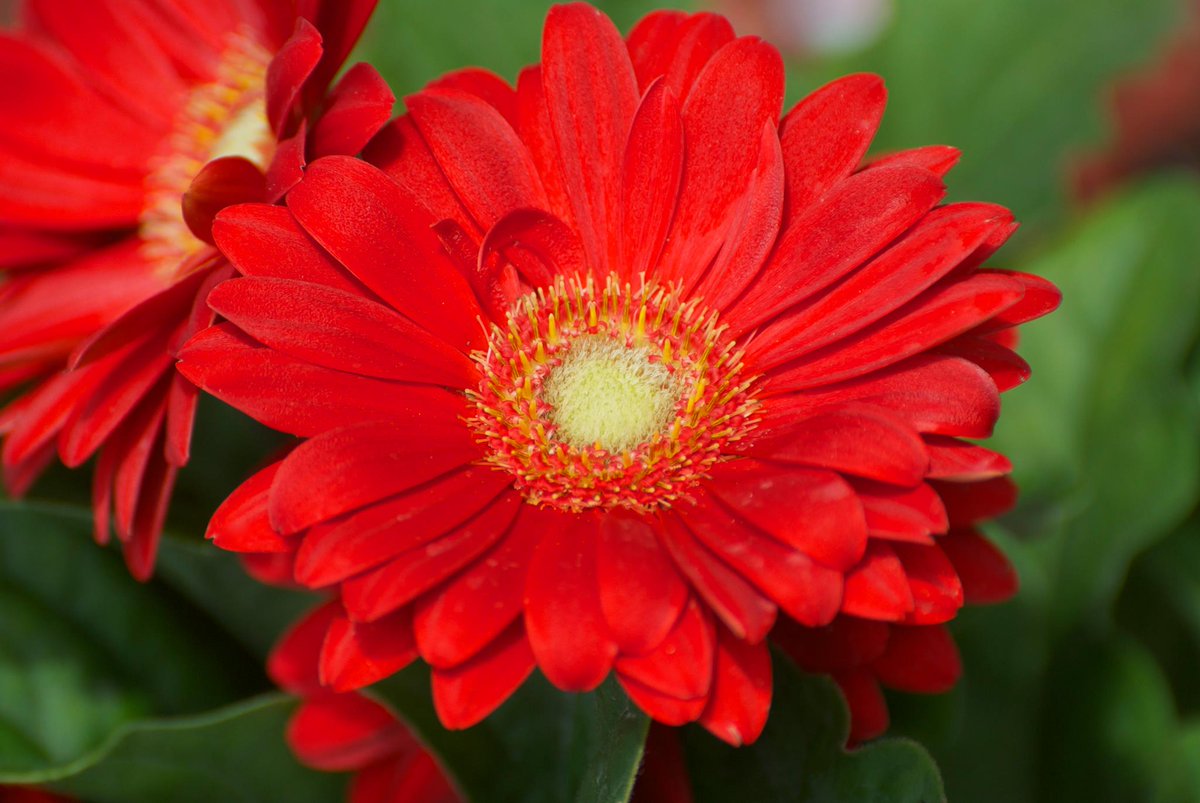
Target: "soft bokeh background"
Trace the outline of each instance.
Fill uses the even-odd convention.
[[[965,157],[948,178],[952,199],[996,201],[1013,209],[1024,228],[993,262],[1050,277],[1065,291],[1061,311],[1028,327],[1021,351],[1035,369],[1031,383],[1008,394],[998,436],[1024,490],[1020,507],[991,530],[1021,570],[1023,592],[1007,605],[966,611],[955,625],[966,667],[957,690],[939,697],[892,696],[893,733],[919,740],[939,765],[950,801],[1200,801],[1200,462],[1200,364],[1194,352],[1200,330],[1200,175],[1182,168],[1133,177],[1085,203],[1072,198],[1076,167],[1113,140],[1111,83],[1151,64],[1196,8],[1180,0],[713,0],[710,5],[787,50],[790,104],[834,76],[867,69],[885,76],[891,97],[876,151],[939,143],[958,145]],[[343,779],[299,771],[278,738],[291,703],[268,693],[260,662],[276,632],[310,600],[249,583],[231,558],[197,542],[209,511],[278,440],[213,403],[205,403],[197,456],[182,480],[157,581],[145,587],[128,582],[115,557],[90,546],[81,476],[59,471],[36,489],[35,502],[0,506],[0,782],[46,781],[91,800],[223,799],[317,801],[337,800]],[[937,796],[937,779],[921,749],[897,739],[846,757],[837,750],[846,717],[829,686],[784,673],[768,731],[758,746],[733,754],[700,733],[686,739],[699,800],[927,800]],[[478,64],[509,78],[537,56],[545,0],[384,0],[359,56],[377,65],[401,96],[449,69]],[[469,755],[471,741],[444,744],[474,788],[487,789],[488,769],[503,774],[510,799],[564,799],[596,770],[588,762],[612,704],[604,695],[577,704],[536,686],[502,709],[492,728],[519,748],[503,767]],[[380,691],[422,727],[429,727],[417,675]],[[623,29],[658,5],[640,0],[600,2]],[[1189,102],[1200,119],[1200,94]]]

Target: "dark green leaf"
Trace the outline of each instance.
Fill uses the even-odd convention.
[[[801,674],[788,660],[776,657],[772,710],[763,734],[753,746],[732,749],[698,728],[685,730],[687,757],[697,803],[725,803],[736,799],[764,803],[787,802],[864,801],[875,803],[932,803],[945,799],[938,771],[925,749],[913,741],[890,738],[847,753],[842,747],[848,732],[848,715],[844,703],[831,680]]]
[[[72,763],[26,776],[0,777],[0,783],[46,783],[53,789],[97,803],[213,803],[328,803],[340,799],[344,776],[309,771],[296,764],[284,742],[282,730],[295,702],[280,695],[268,695],[205,715],[170,721],[141,722],[122,728],[96,750]]]
[[[241,649],[161,586],[133,582],[114,550],[101,550],[92,542],[89,512],[14,503],[0,505],[0,645],[0,742],[15,748],[0,751],[0,772],[34,771],[73,760],[107,736],[119,724],[151,714],[173,714],[200,711],[232,700],[260,682],[261,673]]]
[[[499,710],[478,725],[464,731],[450,732],[440,726],[430,700],[428,670],[418,665],[374,687],[380,697],[404,717],[454,777],[471,800],[481,803],[576,801],[580,803],[622,803],[628,800],[641,756],[649,720],[636,710],[612,678],[592,694],[577,695],[560,692],[535,673]]]

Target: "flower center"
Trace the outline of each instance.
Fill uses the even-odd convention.
[[[646,512],[690,498],[690,491],[717,461],[727,458],[722,447],[745,436],[754,426],[753,413],[757,405],[750,392],[752,381],[741,377],[741,354],[724,336],[715,314],[703,310],[698,300],[683,301],[678,290],[647,284],[637,290],[610,275],[602,289],[591,279],[562,279],[517,301],[509,312],[507,328],[493,326],[487,352],[474,355],[483,377],[478,390],[469,392],[475,410],[467,422],[486,451],[485,462],[513,474],[515,485],[530,503],[576,512],[591,508],[622,507]]]
[[[146,254],[166,281],[179,275],[181,264],[206,245],[193,235],[184,220],[181,207],[182,197],[204,165],[217,158],[241,156],[265,170],[273,154],[275,143],[266,115],[265,85],[270,53],[245,33],[238,32],[229,36],[213,81],[193,88],[182,105],[171,131],[162,141],[145,182],[146,201],[140,220],[140,234]]]

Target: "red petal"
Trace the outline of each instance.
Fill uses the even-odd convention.
[[[434,334],[465,351],[482,344],[483,332],[476,320],[480,311],[468,284],[442,250],[436,234],[429,228],[434,222],[400,186],[369,164],[349,157],[329,156],[310,164],[304,180],[288,193],[288,205],[305,230],[359,279],[392,306]]]
[[[571,198],[575,190],[569,191],[566,185],[566,177],[559,166],[558,147],[552,127],[540,66],[532,66],[521,71],[518,77],[517,91],[518,105],[518,123],[516,129],[538,168],[549,203],[549,210],[556,216],[574,226],[575,217]]]
[[[132,577],[143,582],[148,581],[152,574],[168,506],[178,472],[177,468],[167,464],[162,452],[160,440],[150,452],[149,464],[141,478],[136,508],[127,540],[123,546],[123,557]]]
[[[898,626],[893,626],[886,652],[872,663],[871,668],[882,685],[902,691],[917,693],[940,693],[951,689],[961,675],[961,659],[953,639],[944,626]]]
[[[776,241],[780,229],[784,200],[784,170],[777,132],[772,122],[763,125],[757,161],[744,195],[728,211],[729,226],[725,241],[713,265],[695,292],[704,298],[710,307],[723,308],[739,296],[760,272]]]
[[[461,422],[436,419],[401,418],[395,421],[362,424],[330,431],[305,441],[289,454],[282,463],[271,490],[269,508],[272,524],[282,532],[289,534],[425,483],[473,460],[477,447]]]
[[[315,69],[323,53],[321,32],[303,17],[297,18],[294,32],[272,60],[268,68],[266,85],[267,95],[267,115],[271,129],[277,138],[284,136],[293,118],[296,104],[304,84]]]
[[[532,557],[526,580],[525,621],[530,643],[540,668],[550,682],[566,691],[588,691],[599,685],[607,675],[617,652],[617,647],[605,621],[598,590],[595,558],[598,521],[595,516],[564,517],[561,522],[549,523]]]
[[[89,231],[134,227],[145,203],[144,192],[140,183],[106,180],[92,173],[76,174],[59,167],[53,168],[27,161],[14,154],[0,152],[0,219],[7,225],[27,225],[51,231]]]
[[[249,277],[223,282],[207,297],[211,308],[268,347],[316,365],[366,376],[407,382],[440,384],[458,388],[475,386],[479,379],[470,359],[389,308],[361,296],[315,284],[284,279]]]
[[[927,171],[902,166],[861,172],[839,183],[814,207],[788,224],[770,262],[744,296],[729,309],[732,336],[739,336],[759,326],[780,312],[825,289],[879,252],[930,210],[945,194],[941,180]]]
[[[270,427],[302,437],[312,436],[334,429],[375,421],[418,421],[442,432],[463,413],[464,397],[439,388],[409,385],[357,376],[307,363],[259,346],[228,324],[216,325],[196,335],[179,353],[178,371],[202,389]]]
[[[883,621],[898,621],[904,618],[914,607],[913,596],[903,566],[892,547],[878,541],[871,541],[862,562],[846,576],[844,596],[841,607],[842,612],[854,616]]]
[[[257,165],[243,157],[230,156],[217,159],[206,164],[194,178],[182,197],[182,210],[183,218],[192,234],[209,245],[213,243],[212,228],[215,217],[225,207],[236,204],[267,201],[266,177]]]
[[[902,543],[893,545],[894,551],[903,564],[912,594],[914,606],[905,621],[909,624],[940,624],[954,617],[963,604],[963,588],[955,569],[939,547]]]
[[[643,18],[631,31],[628,38],[628,47],[640,85],[643,90],[654,80],[661,76],[677,97],[687,97],[701,71],[718,51],[736,37],[728,20],[716,14],[702,13],[689,15],[672,11],[655,11]]]
[[[762,435],[732,446],[740,453],[773,461],[825,468],[844,473],[902,485],[912,485],[922,480],[928,469],[929,457],[922,439],[894,418],[871,408],[847,406],[820,412],[810,417],[798,417],[792,420],[771,421],[762,427]]]
[[[682,744],[674,729],[656,725],[652,723],[647,734],[643,764],[634,786],[631,803],[694,803],[693,793]]]
[[[213,236],[221,250],[242,273],[249,276],[283,278],[316,283],[354,293],[363,293],[362,287],[342,269],[306,234],[286,208],[261,204],[248,204],[224,209],[213,224]]]
[[[833,678],[840,688],[848,706],[850,715],[850,728],[847,745],[852,746],[881,735],[886,731],[890,723],[888,707],[881,690],[872,673],[864,670],[834,674]]]
[[[842,598],[842,573],[818,564],[803,553],[758,532],[710,500],[702,500],[698,505],[679,509],[679,514],[693,533],[728,564],[752,582],[792,617],[805,624],[815,626],[828,623],[837,613]]]
[[[535,665],[534,654],[520,622],[513,624],[503,635],[469,661],[452,668],[434,668],[432,675],[433,700],[440,722],[449,729],[462,729],[474,725],[491,713],[513,693],[531,673]]]
[[[1012,271],[990,271],[983,274],[1001,276],[1019,282],[1024,288],[1024,294],[1020,301],[992,319],[976,332],[982,334],[998,331],[1024,323],[1046,315],[1060,305],[1062,297],[1061,291],[1049,281],[1040,277]]]
[[[292,544],[271,527],[267,513],[267,503],[270,487],[281,463],[274,463],[246,480],[223,501],[211,518],[205,535],[220,548],[238,552],[282,552],[292,550]]]
[[[267,661],[267,672],[272,681],[284,689],[295,694],[308,694],[321,689],[318,673],[318,661],[330,623],[342,613],[340,602],[331,601],[314,608],[288,629],[272,649]]]
[[[881,77],[870,74],[855,74],[838,79],[813,92],[787,114],[779,128],[786,168],[789,215],[801,214],[858,166],[872,141],[883,115],[887,94]]]
[[[632,702],[656,722],[674,726],[682,725],[697,720],[703,712],[708,702],[708,696],[685,699],[680,699],[660,692],[622,675],[618,674],[618,681]],[[642,776],[639,776],[635,790],[642,789]]]
[[[931,535],[945,533],[949,525],[947,514],[939,496],[927,483],[921,483],[911,488],[905,488],[869,482],[856,482],[855,487],[866,514],[867,527],[871,537],[930,545],[933,541]]]
[[[1027,362],[1009,348],[984,337],[978,337],[969,333],[943,344],[936,349],[937,353],[969,360],[975,363],[988,373],[1001,393],[1023,384],[1031,376],[1031,369]],[[1015,329],[1007,329],[1002,332],[1015,332]]]
[[[905,166],[917,167],[928,170],[939,176],[945,176],[959,160],[961,153],[957,148],[942,145],[925,146],[883,155],[872,160],[866,167]]]
[[[356,773],[350,782],[347,803],[396,803],[400,801],[420,801],[424,803],[463,803],[463,799],[453,787],[450,780],[429,753],[414,746],[414,749],[387,760],[376,763]]]
[[[952,564],[962,584],[965,602],[972,604],[988,604],[1002,602],[1012,597],[1018,589],[1018,579],[1014,568],[1000,550],[977,532],[967,530],[953,532],[937,542]]]
[[[409,665],[418,656],[413,633],[411,610],[406,609],[371,623],[354,622],[341,615],[331,621],[321,648],[318,673],[322,684],[339,692],[343,692],[365,687],[391,675]]]
[[[1001,207],[982,204],[954,204],[931,211],[896,243],[838,284],[771,322],[748,348],[749,360],[762,370],[806,354],[875,323],[917,296],[951,271],[995,231],[1011,222],[1011,213]]]
[[[507,81],[491,72],[478,68],[466,68],[447,73],[427,84],[427,89],[449,89],[471,94],[485,101],[499,112],[515,130],[518,124],[518,107],[517,94]]]
[[[613,23],[599,11],[581,3],[553,7],[548,14],[543,37],[542,67],[547,108],[574,219],[592,268],[597,275],[607,275],[615,265],[619,215],[621,164],[638,99],[636,80],[625,46]]]
[[[436,221],[452,220],[476,240],[482,233],[467,214],[454,191],[448,183],[445,175],[410,117],[401,115],[390,123],[364,148],[363,158],[381,169],[422,205]]]
[[[416,744],[401,723],[382,706],[358,694],[320,695],[305,700],[288,723],[286,737],[289,746],[299,760],[308,766],[326,772],[342,772],[360,769],[404,749],[416,749]]]
[[[1003,455],[962,440],[940,436],[926,436],[925,440],[930,457],[929,478],[961,481],[971,481],[991,478],[1010,473],[1012,469],[1011,462]]]
[[[1018,285],[999,276],[979,274],[969,279],[935,287],[882,320],[840,341],[801,357],[798,362],[771,373],[768,382],[773,389],[793,390],[833,383],[869,373],[930,349],[970,329],[1018,301],[1022,291]]]
[[[854,565],[862,556],[867,540],[867,528],[861,504],[850,485],[835,473],[760,462],[753,460],[741,460],[720,464],[713,469],[710,490],[741,517],[783,542],[796,548],[809,557],[833,569],[844,570]]]
[[[598,535],[598,521],[592,516],[573,517],[563,516],[561,522],[547,528],[530,561],[526,584],[526,626],[530,646],[546,679],[564,691],[590,691],[599,685],[607,676],[618,650],[601,610],[599,589],[596,583],[596,539]]]
[[[887,645],[891,626],[881,622],[840,615],[828,625],[818,628],[806,628],[786,618],[781,620],[771,634],[771,641],[778,645],[805,671],[816,673],[836,673],[864,666],[882,655]]]
[[[515,266],[527,283],[533,287],[548,287],[556,276],[583,275],[587,273],[588,265],[582,246],[575,232],[558,218],[536,209],[518,209],[507,215],[489,230],[479,250],[477,270],[494,281],[497,266],[510,263]],[[494,309],[494,318],[502,322],[507,312],[507,303],[504,309]]]
[[[748,188],[747,177],[752,177],[758,163],[764,127],[777,124],[783,97],[783,65],[777,50],[760,40],[749,37],[730,42],[708,61],[683,105],[684,139],[684,172],[678,207],[657,277],[661,281],[688,280],[709,264],[720,249],[733,217],[730,212],[738,206]]]
[[[657,647],[676,623],[688,599],[687,586],[659,542],[658,525],[641,515],[612,512],[602,517],[597,543],[596,570],[601,607],[613,638],[624,655],[639,655]]]
[[[613,268],[622,282],[632,282],[642,274],[649,274],[656,267],[674,213],[682,176],[683,154],[682,120],[675,95],[661,82],[653,85],[643,98],[637,109],[626,146],[621,177],[620,231],[619,256]]]
[[[516,208],[543,207],[545,202],[534,164],[512,127],[499,111],[482,99],[468,93],[443,90],[426,90],[406,98],[410,116],[459,199],[480,229],[486,230]]]
[[[1003,514],[1012,508],[1016,501],[1018,489],[1011,479],[1006,476],[975,482],[954,482],[938,481],[933,483],[946,508],[949,520],[953,526],[962,526],[971,524]]]
[[[434,667],[448,667],[464,663],[498,637],[522,613],[527,571],[534,549],[541,537],[545,518],[559,514],[526,505],[519,510],[517,519],[507,536],[489,552],[442,586],[417,600],[414,610],[414,625],[421,656]]]
[[[631,680],[653,691],[680,700],[693,700],[707,697],[712,683],[716,640],[716,631],[712,616],[692,598],[666,637],[650,652],[640,655],[618,657],[615,668],[623,682]]]
[[[734,746],[752,743],[757,739],[765,725],[771,699],[772,673],[770,654],[765,643],[750,645],[736,638],[722,628],[718,628],[718,642],[713,689],[708,704],[699,722],[714,735]]]
[[[477,558],[506,535],[522,502],[515,493],[502,497],[464,525],[428,545],[408,551],[377,568],[342,582],[343,601],[349,615],[357,621],[373,621],[410,602],[423,593],[438,586]]]
[[[663,518],[662,544],[695,590],[734,634],[753,642],[763,640],[776,618],[776,607],[728,565],[696,540],[675,515],[668,515]]]
[[[165,413],[164,394],[159,387],[143,400],[139,406],[105,444],[104,450],[114,452],[117,462],[114,474],[114,517],[119,540],[124,543],[130,540],[143,482],[149,468],[152,448],[161,451],[162,443],[159,438]]]
[[[353,514],[340,516],[307,531],[297,554],[296,580],[311,587],[323,587],[372,568],[403,553],[428,543],[448,533],[494,501],[503,489],[511,486],[511,478],[490,468],[472,467],[439,478],[396,497],[375,503]]]
[[[385,81],[372,66],[361,63],[349,68],[329,95],[324,112],[314,125],[311,136],[311,150],[315,157],[338,154],[351,155],[359,153],[367,143],[390,119],[396,98]]]
[[[989,376],[976,365],[962,359],[924,355],[864,377],[774,400],[769,400],[762,415],[781,420],[807,415],[831,405],[852,402],[878,407],[891,413],[919,432],[974,438],[988,438],[999,414],[999,394]]]

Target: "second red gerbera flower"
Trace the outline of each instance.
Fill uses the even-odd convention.
[[[208,301],[229,323],[203,331],[182,351],[180,369],[200,386],[269,425],[308,439],[286,458],[249,480],[215,515],[209,534],[226,549],[291,554],[296,581],[337,593],[308,625],[323,630],[322,681],[340,691],[368,684],[421,657],[432,665],[434,702],[445,725],[467,727],[498,706],[536,666],[560,689],[591,690],[613,671],[636,704],[662,723],[697,721],[732,744],[754,740],[764,724],[772,685],[766,637],[780,614],[807,628],[828,625],[838,614],[917,625],[946,622],[963,603],[963,584],[940,543],[966,480],[981,510],[1007,491],[1008,460],[961,439],[987,437],[999,411],[998,392],[1023,380],[1028,368],[1007,346],[1011,328],[1054,307],[1058,293],[1036,277],[978,269],[1014,228],[1008,211],[983,204],[938,205],[954,151],[937,147],[902,153],[859,169],[885,103],[879,78],[852,75],[813,94],[779,122],[783,71],[777,52],[756,38],[736,39],[720,17],[652,14],[624,42],[606,17],[573,4],[550,11],[540,67],[523,72],[516,91],[483,72],[456,73],[408,100],[409,111],[367,152],[386,172],[349,157],[315,161],[282,208],[247,204],[218,217],[216,241],[245,277],[220,284]]]

